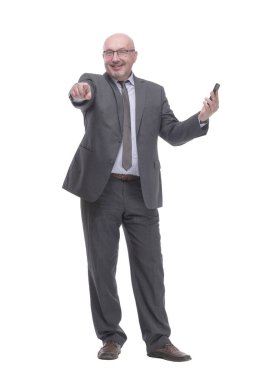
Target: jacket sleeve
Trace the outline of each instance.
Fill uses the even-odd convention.
[[[161,98],[162,96],[161,124],[159,134],[159,136],[172,145],[176,146],[184,144],[193,139],[201,136],[206,135],[209,127],[209,122],[203,127],[201,129],[198,117],[198,112],[189,118],[184,121],[180,122],[175,116],[169,105],[163,87]]]

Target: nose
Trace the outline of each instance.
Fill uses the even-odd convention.
[[[119,61],[119,57],[117,52],[115,51],[113,54],[112,62],[113,61],[114,62],[118,62]]]

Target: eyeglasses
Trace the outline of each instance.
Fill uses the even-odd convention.
[[[117,51],[111,50],[109,50],[103,51],[103,56],[106,58],[112,58],[114,55],[114,53],[117,53],[118,57],[124,57],[128,56],[128,53],[136,51],[133,49],[121,49],[119,50],[115,50]]]

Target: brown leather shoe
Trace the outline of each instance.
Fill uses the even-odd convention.
[[[159,348],[152,352],[147,354],[150,357],[159,358],[171,361],[177,362],[181,362],[191,360],[191,356],[186,354],[182,352],[178,349],[171,343],[169,343]]]
[[[113,341],[106,341],[108,342],[103,342],[103,347],[99,350],[98,355],[97,355],[99,359],[106,360],[112,360],[117,359],[121,351],[121,346],[117,343]]]

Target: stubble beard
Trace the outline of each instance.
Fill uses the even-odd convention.
[[[125,78],[125,74],[126,74],[124,69],[124,65],[121,66],[120,67],[120,71],[115,71],[113,70],[113,66],[109,66],[109,74],[113,79],[118,80],[125,80],[121,77]],[[114,66],[117,67],[117,65]]]

